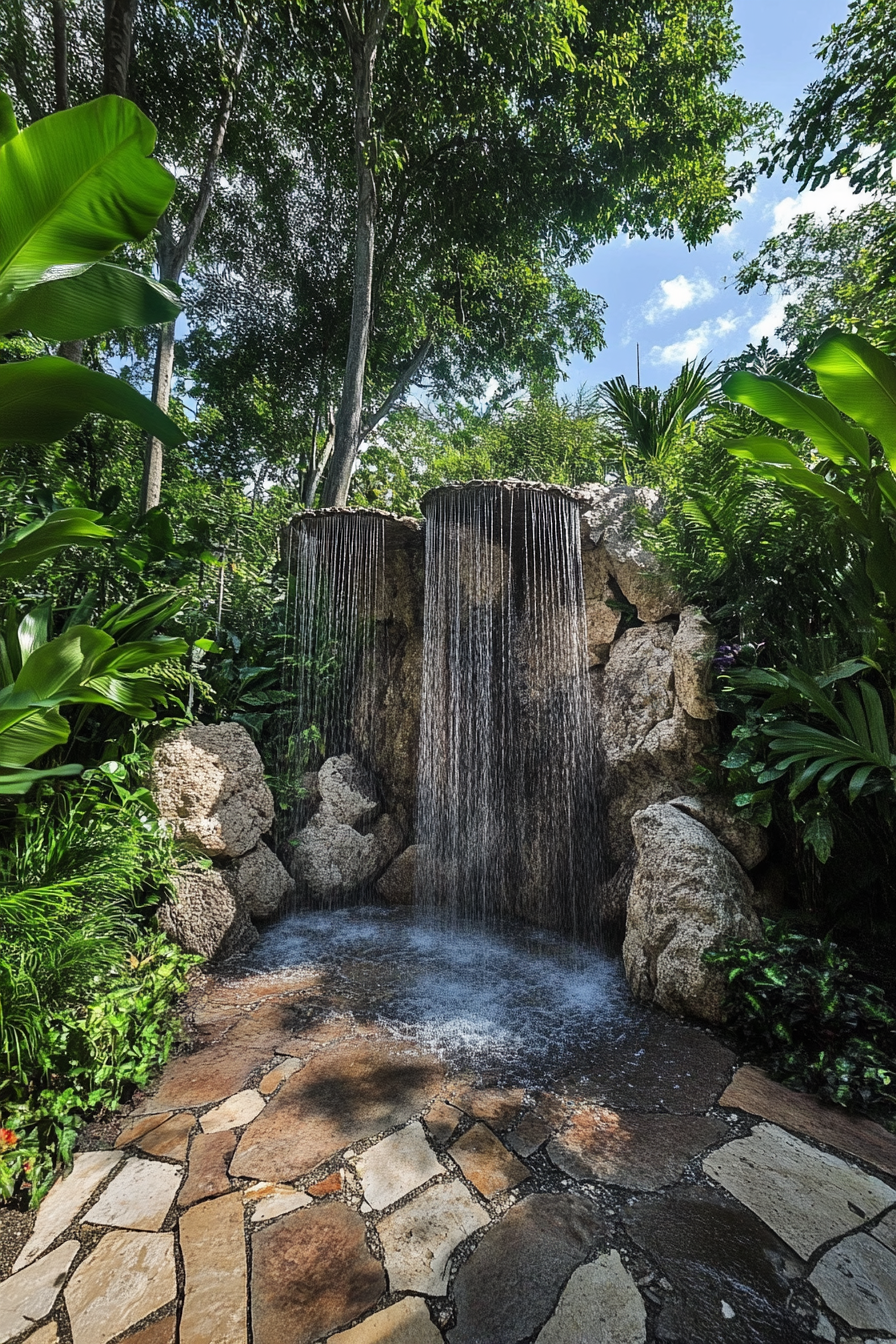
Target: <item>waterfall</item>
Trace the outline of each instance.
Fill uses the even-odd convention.
[[[422,709],[417,806],[418,862],[415,899],[425,908],[446,910],[457,920],[516,918],[590,939],[597,935],[596,890],[600,876],[597,754],[590,692],[578,501],[570,491],[510,483],[477,483],[434,490],[424,498],[426,561]]]
[[[280,772],[296,790],[293,829],[304,822],[300,783],[305,772],[315,770],[325,757],[349,752],[375,770],[377,731],[377,688],[381,653],[377,617],[381,610],[384,581],[385,519],[381,513],[337,510],[300,515],[285,529],[283,557],[287,572],[285,701],[289,707],[287,731],[282,735]]]

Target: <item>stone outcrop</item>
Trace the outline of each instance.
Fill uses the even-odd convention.
[[[286,899],[295,892],[295,882],[269,846],[262,841],[257,846],[235,862],[230,874],[230,885],[237,899],[253,919],[271,919],[281,912]]]
[[[149,781],[160,813],[178,839],[209,857],[237,857],[252,849],[272,825],[274,813],[273,797],[264,779],[263,762],[246,729],[239,724],[231,722],[214,725],[196,725],[164,737],[155,750]]]
[[[158,910],[158,922],[163,931],[184,949],[210,959],[227,956],[246,950],[254,944],[258,936],[244,904],[235,894],[231,876],[227,871],[214,868],[204,869],[196,863],[180,870],[175,877],[177,903],[164,903]]]
[[[687,796],[670,799],[670,805],[685,813],[701,823],[725,846],[745,871],[750,872],[768,856],[769,844],[767,831],[732,812],[724,799],[712,796]]]
[[[374,784],[359,762],[349,755],[326,759],[319,772],[318,783],[321,799],[318,810],[294,838],[292,870],[302,895],[322,904],[337,904],[369,888],[404,847],[404,831],[394,816],[386,813],[369,825],[379,808]]]
[[[376,884],[377,895],[389,905],[409,905],[413,903],[414,888],[419,845],[411,845],[402,851],[389,866]]]
[[[672,641],[672,658],[676,698],[691,719],[710,720],[716,717],[717,709],[709,690],[712,678],[712,662],[716,649],[716,630],[697,608],[690,605],[680,613],[678,628]]]
[[[675,631],[671,622],[665,621],[630,628],[613,644],[606,666],[595,683],[598,736],[603,751],[605,779],[606,836],[610,860],[618,865],[627,857],[632,845],[631,817],[645,807],[686,793],[701,753],[714,741],[714,723],[692,717],[677,698],[673,658]]]
[[[629,896],[623,956],[628,982],[636,998],[675,1014],[692,1016],[716,1023],[724,1020],[724,975],[703,961],[703,952],[718,949],[731,938],[762,939],[761,925],[752,905],[753,886],[731,853],[699,821],[670,805],[652,805],[632,817],[631,827],[637,850],[637,864]]]
[[[650,488],[621,485],[609,486],[596,484],[584,487],[591,505],[583,520],[592,544],[602,549],[606,558],[608,574],[616,583],[623,598],[635,608],[639,619],[647,623],[659,621],[682,610],[681,599],[664,576],[655,557],[641,545],[636,536],[638,513],[643,510],[657,522],[663,515],[663,507],[659,492]]]

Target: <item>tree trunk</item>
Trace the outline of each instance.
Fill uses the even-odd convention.
[[[115,94],[122,97],[126,97],[128,72],[132,49],[134,24],[136,16],[138,0],[105,0],[104,48],[103,55],[104,67],[103,94]]]
[[[162,410],[167,412],[170,400],[174,364],[175,342],[175,322],[167,322],[160,327],[158,339],[153,381],[152,401]],[[149,436],[146,445],[139,511],[142,515],[158,505],[160,500],[163,460],[163,445],[156,437]]]
[[[346,368],[336,426],[335,442],[324,487],[322,502],[324,506],[343,506],[346,502],[361,436],[361,423],[371,315],[375,248],[376,190],[370,143],[373,74],[379,40],[388,10],[388,6],[380,6],[370,18],[369,32],[364,33],[346,27],[352,61],[355,104],[354,140],[357,182],[357,213],[352,308]]]
[[[66,110],[69,106],[67,70],[67,22],[64,0],[52,0],[55,106],[56,111]]]
[[[325,441],[320,453],[316,454],[305,480],[303,494],[303,501],[308,509],[313,508],[315,497],[321,481],[323,474],[332,455],[335,441],[335,424],[332,409],[328,409],[327,433]]]

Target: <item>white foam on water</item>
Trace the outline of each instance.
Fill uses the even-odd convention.
[[[617,957],[572,942],[559,935],[517,926],[488,930],[481,927],[446,927],[433,917],[401,909],[356,907],[332,911],[307,911],[288,916],[269,928],[242,964],[246,971],[315,970],[323,972],[326,986],[356,1013],[369,1014],[395,1033],[413,1038],[457,1067],[536,1071],[547,1062],[554,1065],[632,1018],[633,1009]]]

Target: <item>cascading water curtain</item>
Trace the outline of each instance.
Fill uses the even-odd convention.
[[[301,795],[302,775],[317,768],[326,757],[349,752],[375,770],[376,746],[376,688],[381,654],[378,617],[383,605],[385,537],[383,516],[349,512],[312,515],[294,521],[287,531],[284,556],[288,575],[286,629],[287,662],[283,686],[287,694],[286,729],[281,742],[281,785],[294,788],[293,829],[305,823],[305,809]]]
[[[575,500],[556,492],[486,484],[433,491],[426,499],[426,573],[422,715],[417,810],[418,863],[415,898],[424,909],[448,911],[456,920],[518,918],[589,940],[598,936],[597,891],[601,870],[597,751],[589,679],[579,511]]]

